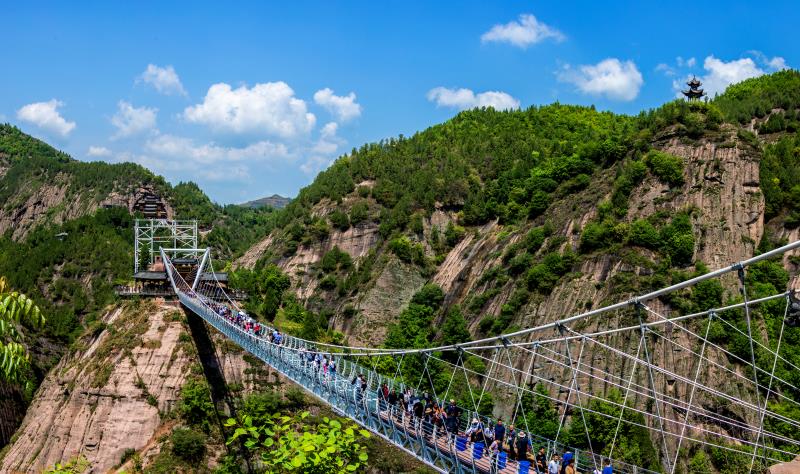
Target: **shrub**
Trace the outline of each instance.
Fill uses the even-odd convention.
[[[347,230],[350,226],[350,220],[346,213],[336,210],[329,215],[329,219],[332,225],[336,228],[342,231]]]
[[[453,248],[456,245],[462,240],[466,233],[465,228],[455,225],[451,220],[447,226],[444,233],[446,245]]]
[[[357,201],[352,207],[350,211],[350,221],[351,225],[356,225],[367,220],[369,217],[369,204],[365,201]]]
[[[629,240],[631,244],[651,249],[658,249],[661,244],[661,238],[657,229],[646,219],[638,219],[632,223],[630,227]]]
[[[684,183],[683,170],[683,160],[679,157],[670,154],[655,150],[651,150],[645,157],[645,161],[651,172],[663,182],[672,186],[677,186]]]
[[[182,459],[190,463],[195,464],[202,460],[206,449],[206,436],[202,433],[189,429],[178,429],[173,432],[171,437],[172,449],[173,454]]]
[[[389,249],[401,260],[409,263],[412,259],[412,244],[409,238],[404,236],[393,239],[389,243]]]
[[[195,379],[191,379],[184,384],[181,390],[181,398],[178,407],[182,417],[191,425],[195,426],[199,426],[206,430],[210,427],[210,420],[215,411],[211,398],[210,389],[205,381]]]
[[[441,305],[444,299],[444,293],[440,286],[434,283],[428,283],[421,288],[418,292],[413,295],[411,303],[431,307],[429,308],[438,309]]]

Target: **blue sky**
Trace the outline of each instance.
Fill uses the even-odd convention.
[[[241,202],[275,193],[292,196],[336,157],[363,143],[401,134],[408,135],[449,118],[461,109],[484,105],[510,109],[559,102],[585,104],[624,113],[637,113],[672,99],[687,75],[698,74],[712,93],[733,82],[800,63],[794,25],[800,24],[800,11],[794,2],[536,2],[208,2],[2,2],[5,45],[0,68],[0,121],[9,122],[82,160],[135,161],[174,182],[194,180],[218,203]]]

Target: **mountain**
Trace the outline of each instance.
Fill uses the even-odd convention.
[[[463,325],[472,339],[535,326],[677,282],[751,256],[800,237],[800,201],[797,194],[800,181],[800,73],[785,71],[738,83],[710,102],[675,101],[632,117],[559,104],[518,111],[472,110],[417,134],[365,145],[338,160],[290,203],[278,219],[276,229],[236,261],[244,274],[260,275],[272,263],[291,277],[293,295],[315,319],[297,312],[292,299],[280,310],[251,305],[289,330],[359,345],[402,347],[436,345],[453,336],[443,328]],[[706,293],[686,291],[656,302],[660,313],[687,313],[741,298],[734,280]],[[766,262],[749,275],[750,298],[782,290],[796,281],[798,262],[793,258],[780,262]],[[442,306],[426,313],[410,303],[417,294],[428,291],[432,284],[442,290]],[[659,364],[692,364],[688,354],[655,354]],[[740,352],[746,340],[721,330],[718,342]],[[773,309],[759,313],[765,328],[779,323],[783,314]],[[656,469],[657,457],[621,454],[623,458]],[[681,462],[706,459],[707,453],[693,449]],[[709,385],[727,387],[726,379],[709,374]],[[586,390],[604,392],[607,387],[586,379]],[[736,412],[738,418],[757,424],[752,413]],[[800,350],[790,349],[792,363],[800,363]],[[493,413],[508,416],[506,406],[496,404]],[[766,341],[776,335],[764,328],[758,337]],[[715,469],[725,473],[725,462],[717,459]],[[653,448],[641,444],[638,449],[653,453]],[[793,377],[787,366],[781,376]]]
[[[272,196],[262,198],[246,202],[240,205],[242,206],[255,208],[264,207],[270,207],[274,209],[282,209],[291,202],[291,198],[284,197],[277,194],[273,194]]]
[[[785,71],[738,83],[710,102],[674,101],[632,117],[583,107],[555,104],[518,111],[470,110],[414,135],[367,144],[340,158],[280,211],[214,205],[193,183],[172,187],[154,178],[141,184],[159,192],[178,218],[199,218],[209,231],[204,240],[234,265],[230,282],[251,294],[247,310],[293,333],[319,339],[392,347],[415,347],[493,335],[536,325],[673,283],[800,238],[800,73]],[[145,307],[142,314],[117,321],[128,309],[114,301],[78,297],[97,293],[84,277],[98,273],[108,283],[125,271],[92,267],[90,262],[130,260],[130,212],[103,208],[102,197],[84,197],[87,213],[76,219],[60,210],[58,198],[44,199],[48,212],[23,211],[31,219],[17,220],[13,217],[40,200],[18,199],[7,207],[8,230],[0,243],[0,274],[7,274],[13,285],[33,293],[51,313],[77,314],[70,331],[73,344],[57,368],[49,372],[16,439],[6,450],[3,466],[30,470],[83,453],[106,469],[123,448],[94,442],[134,421],[109,415],[137,404],[150,406],[125,462],[156,466],[173,441],[163,441],[179,421],[182,379],[170,379],[172,363],[197,375],[205,371],[191,362],[204,347],[185,321],[171,321],[167,307]],[[55,179],[76,179],[94,168],[76,164],[40,142],[16,134],[26,151],[5,152],[0,192],[22,179],[40,187]],[[680,315],[740,298],[735,280],[686,292],[655,301],[654,310]],[[765,262],[748,274],[749,297],[764,296],[796,282],[798,259]],[[227,362],[237,348],[215,339],[219,365],[230,375],[237,400],[259,390],[248,376],[264,366]],[[732,474],[744,460],[691,446],[681,456],[682,468]],[[658,441],[634,432],[624,434],[618,457],[658,469]],[[783,313],[770,306],[756,311],[758,337],[769,342]],[[67,256],[92,246],[79,238],[97,225],[110,245],[70,263]],[[36,440],[51,439],[64,427],[58,412],[88,414],[73,421],[70,437],[59,437],[38,459]],[[782,355],[794,365],[800,364],[800,329],[789,327]],[[737,333],[714,327],[714,343],[742,352],[746,342]],[[16,164],[40,152],[47,167],[65,166],[47,175]],[[689,352],[652,354],[657,364],[692,364]],[[706,383],[749,397],[745,387],[731,387],[721,375],[708,371]],[[75,240],[66,254],[57,253],[51,235],[63,229]],[[509,417],[507,402],[488,399],[486,411]],[[205,460],[226,462],[213,441],[209,441]],[[789,365],[779,364],[777,375],[785,380],[798,381]],[[130,344],[108,345],[107,341],[133,330]],[[579,381],[587,390],[604,393],[606,388],[594,380]],[[747,423],[758,423],[755,412],[728,413]],[[699,400],[712,410],[733,410],[714,399]],[[114,189],[114,178],[103,178],[102,184],[79,189]],[[116,387],[101,389],[94,380],[118,380]],[[771,430],[793,437],[790,426],[770,426]],[[774,400],[776,410],[788,413],[792,405]],[[371,455],[371,461],[388,462],[393,455]],[[136,370],[145,373],[141,384],[131,379]],[[711,352],[709,358],[723,361],[725,355]],[[726,361],[744,374],[748,368]],[[730,426],[710,427],[728,434]],[[251,212],[263,219],[252,225]]]

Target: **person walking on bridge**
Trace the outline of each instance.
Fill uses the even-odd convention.
[[[527,461],[528,457],[527,455],[529,446],[529,442],[524,431],[520,431],[517,437],[516,444],[516,453],[518,461]]]
[[[455,400],[451,399],[447,408],[445,412],[446,417],[445,424],[450,437],[453,439],[458,435],[458,429],[459,421],[461,414],[461,409],[455,404]]]

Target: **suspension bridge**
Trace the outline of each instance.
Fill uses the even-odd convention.
[[[190,249],[198,259],[179,259],[184,249],[160,249],[168,278],[182,305],[234,342],[345,416],[440,472],[471,473],[517,473],[536,472],[528,460],[517,461],[504,452],[488,457],[488,446],[466,439],[471,419],[487,427],[492,421],[479,409],[490,394],[496,406],[505,407],[505,418],[525,432],[531,448],[545,447],[548,460],[553,453],[572,452],[579,472],[599,472],[609,461],[615,473],[681,472],[681,456],[698,446],[746,459],[751,472],[764,471],[767,466],[794,458],[800,450],[800,420],[790,414],[800,413],[800,390],[792,380],[778,375],[800,371],[785,353],[786,336],[797,326],[800,304],[791,288],[756,299],[748,298],[747,273],[755,264],[770,259],[783,259],[800,246],[800,240],[752,258],[664,288],[578,314],[564,316],[535,327],[455,345],[416,349],[393,349],[327,344],[284,335],[280,341],[247,328],[232,316],[242,311],[218,281],[199,278],[207,268],[214,274],[209,249]],[[671,317],[659,301],[708,281],[721,279],[739,284],[740,297],[729,305]],[[388,404],[382,387],[430,393],[440,407],[454,397],[468,402],[459,407],[458,427],[436,424]],[[647,430],[658,454],[658,466],[639,466],[614,458],[621,448],[621,431],[628,426]],[[545,437],[527,423],[525,397],[551,401],[559,421],[555,436]],[[564,443],[567,420],[584,428],[586,441],[581,448]],[[595,449],[590,427],[594,419],[612,428],[601,452]],[[715,338],[711,331],[742,336],[748,347],[735,351]],[[766,330],[759,308],[778,305],[783,315]],[[307,355],[320,354],[336,362],[335,372],[323,372]],[[418,383],[409,382],[403,371],[413,359],[421,369]],[[444,373],[449,380],[444,390],[433,381]]]

